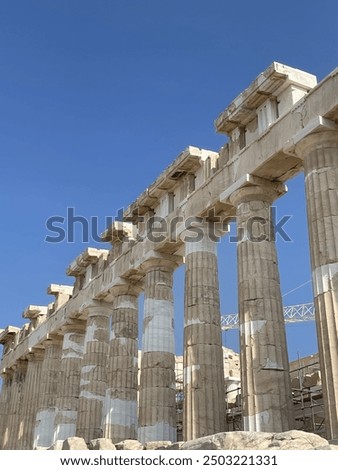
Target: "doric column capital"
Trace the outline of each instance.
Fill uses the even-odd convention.
[[[27,369],[28,361],[25,359],[18,359],[20,360],[16,361],[14,365],[12,366],[14,370],[14,373],[25,373]]]
[[[81,334],[82,332],[84,335],[86,328],[86,323],[84,320],[78,319],[72,321],[62,326],[59,333],[63,336],[68,333],[77,333]]]
[[[260,184],[250,184],[242,187],[234,191],[230,196],[230,200],[233,205],[237,207],[244,202],[257,201],[257,200],[266,202],[271,203],[276,199],[287,192],[287,187],[282,183],[277,183],[266,180],[261,179]]]
[[[53,333],[52,334],[48,334],[46,339],[42,342],[42,344],[44,347],[45,348],[52,345],[61,345],[63,340],[62,336],[58,335],[60,334]]]
[[[110,294],[114,297],[121,295],[133,295],[137,297],[143,291],[141,283],[136,283],[120,278],[118,278],[109,290]]]
[[[180,233],[180,237],[183,242],[185,242],[187,237],[188,238],[192,236],[198,232],[198,233],[202,233],[204,235],[208,235],[211,226],[212,227],[213,226],[213,222],[206,219],[206,218],[197,216],[195,217],[191,217],[187,220],[186,225],[186,226],[182,232]]]
[[[219,241],[220,237],[222,237],[225,233],[229,232],[229,224],[218,216],[211,219],[207,219],[204,217],[191,217],[187,220],[185,229],[180,233],[180,237],[182,241],[185,245],[192,243],[207,246],[206,243],[210,242],[209,244],[213,245],[214,243]],[[200,245],[201,251],[205,251]]]
[[[113,309],[112,305],[113,304],[102,301],[91,300],[81,306],[80,311],[81,317],[88,318],[94,316],[104,316],[108,317],[112,315]]]
[[[154,252],[141,264],[141,268],[144,273],[160,268],[162,270],[170,272],[175,270],[182,262],[182,257],[174,255],[164,254],[158,252]]]
[[[336,129],[329,129],[314,133],[308,135],[298,142],[295,147],[295,152],[299,157],[306,158],[311,152],[317,148],[327,147],[329,148],[333,146],[338,147],[338,125]]]
[[[8,380],[12,379],[13,377],[14,372],[13,368],[7,368],[2,372],[2,376],[4,377]]]
[[[26,357],[29,363],[30,362],[39,362],[43,360],[44,356],[44,349],[34,348],[27,354],[27,356]]]
[[[0,373],[0,377],[3,382],[3,384],[7,385],[10,379],[10,376],[5,371]]]

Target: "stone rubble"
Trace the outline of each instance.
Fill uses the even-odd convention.
[[[208,436],[185,442],[172,443],[169,441],[157,441],[149,442],[144,445],[136,440],[126,440],[114,445],[110,439],[103,438],[92,440],[87,446],[82,438],[75,437],[69,438],[63,442],[58,440],[47,450],[146,450],[234,450],[338,450],[338,446],[331,444],[325,439],[315,434],[293,430],[288,432],[278,433],[252,432],[239,431],[218,433],[214,435]]]

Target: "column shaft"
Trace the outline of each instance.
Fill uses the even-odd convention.
[[[28,354],[28,363],[25,384],[23,394],[23,430],[22,435],[18,443],[18,448],[25,450],[33,450],[34,433],[35,423],[39,399],[39,386],[41,378],[42,363],[43,357],[43,350],[39,351]]]
[[[150,261],[145,264],[144,311],[140,384],[139,407],[139,428],[138,437],[141,442],[161,440],[176,441],[176,412],[175,389],[175,357],[174,334],[174,317],[172,288],[174,263],[167,263],[163,260],[154,260],[154,262]]]
[[[184,351],[184,383],[183,430],[184,440],[189,440],[223,431],[225,427],[225,398],[223,357],[220,318],[218,272],[216,250],[216,243],[209,238],[208,233],[209,226],[200,227],[200,241],[185,239],[186,266],[185,283]]]
[[[325,427],[328,439],[338,439],[338,131],[311,135],[306,141],[303,149],[309,235],[311,258],[316,321],[319,349],[319,354],[322,378],[325,413]]]
[[[19,449],[19,444],[23,431],[23,393],[27,368],[27,360],[19,360],[14,367],[13,377],[8,413],[8,440],[5,449],[14,450]]]
[[[104,404],[107,386],[107,367],[110,321],[111,311],[109,305],[99,304],[87,308],[85,312],[87,315],[87,323],[84,347],[85,352],[82,363],[80,385],[80,393],[77,420],[77,428],[76,435],[84,438],[87,443],[93,439],[103,437],[103,422]]]
[[[105,406],[105,421],[104,436],[113,440],[113,442],[119,442],[126,439],[137,439],[137,402],[138,380],[138,310],[137,299],[138,293],[127,287],[123,290],[117,291],[114,301],[114,307],[112,317],[112,327],[110,339],[108,365],[108,385]]]
[[[84,351],[85,327],[85,323],[80,320],[76,322],[65,326],[63,330],[63,337],[62,352],[60,368],[61,372],[59,393],[56,402],[57,413],[55,421],[55,426],[54,441],[59,440],[63,440],[76,435],[76,430],[78,406],[80,391],[80,381],[81,369]]]
[[[45,350],[44,357],[41,368],[41,373],[38,410],[36,418],[34,437],[34,448],[41,447],[48,447],[52,445],[54,438],[54,431],[56,412],[57,414],[56,403],[60,382],[60,367],[62,347],[62,340],[59,336],[54,338],[46,340],[44,343]]]
[[[12,371],[11,370],[2,375],[2,379],[3,381],[1,395],[1,410],[0,421],[0,450],[4,450],[7,446],[8,441],[9,437],[9,433],[8,424],[9,426],[8,417],[8,413],[10,401],[12,381],[13,377]]]
[[[243,423],[245,431],[282,432],[294,428],[293,408],[282,301],[277,256],[270,213],[271,203],[279,194],[269,186],[265,187],[254,186],[241,189],[231,197],[237,209],[238,244],[237,249],[239,302],[240,346]]]

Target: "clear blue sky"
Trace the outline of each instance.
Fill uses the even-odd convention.
[[[46,244],[45,220],[52,215],[65,216],[67,207],[72,206],[77,213],[87,217],[98,216],[103,230],[105,216],[114,215],[117,210],[133,201],[184,148],[191,145],[217,150],[226,140],[214,132],[213,121],[238,93],[274,60],[314,73],[321,79],[337,66],[337,24],[338,5],[335,1],[305,2],[285,1],[277,7],[270,1],[226,2],[222,0],[143,0],[14,0],[0,3],[0,171],[1,215],[0,328],[10,324],[22,326],[21,313],[28,304],[48,304],[52,299],[45,294],[48,284],[73,282],[65,274],[65,267],[86,247],[77,236],[75,243]],[[293,214],[288,227],[293,243],[278,242],[283,294],[310,279],[303,181],[302,176],[289,183],[289,194],[277,203],[280,215]],[[223,313],[237,311],[235,246],[223,240],[220,246],[219,263]],[[315,352],[317,348],[313,323],[288,327],[288,334],[291,358]],[[178,351],[182,349],[183,268],[175,274]],[[285,305],[312,301],[311,286],[307,286],[285,297]],[[231,346],[236,343],[234,332],[226,334],[226,343]]]

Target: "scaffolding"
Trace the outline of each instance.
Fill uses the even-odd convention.
[[[243,430],[242,423],[242,419],[241,396],[241,387],[239,386],[233,390],[227,390],[227,386],[225,393],[226,415],[226,427],[227,431],[239,431]],[[237,394],[234,402],[233,399],[229,399],[229,396],[234,394],[235,393]]]
[[[315,318],[315,311],[313,303],[306,303],[297,305],[287,306],[284,307],[284,318],[286,323],[291,323],[307,321],[313,321]],[[225,331],[238,328],[239,320],[238,313],[233,314],[229,314],[221,316],[221,322],[222,330]]]
[[[176,419],[177,437],[177,441],[182,441],[183,439],[183,401],[184,396],[183,389],[183,372],[178,370],[176,374]]]
[[[290,373],[292,383],[297,386],[292,386],[292,398],[294,406],[295,420],[295,429],[317,434],[325,438],[325,422],[321,382],[319,365],[319,361],[317,360],[302,365],[299,358],[299,365],[291,370]],[[226,412],[226,427],[228,431],[238,431],[243,430],[242,419],[241,396],[241,389],[239,385],[235,390],[225,390]],[[229,395],[235,392],[237,393],[235,401],[233,399],[229,400]],[[302,361],[307,361],[305,357]]]
[[[325,422],[320,371],[318,359],[316,355],[314,360],[302,365],[302,362],[306,362],[307,358],[303,359],[298,359],[298,365],[293,369],[291,368],[290,373],[293,385],[292,389],[295,414],[296,428],[302,430],[320,435],[325,437]]]
[[[321,384],[317,384],[310,386],[292,387],[292,393],[295,416],[295,429],[313,433],[325,437],[325,421],[322,394],[322,388]],[[235,389],[225,390],[226,420],[226,429],[229,431],[239,431],[243,430],[242,419],[241,394],[241,387],[239,386]],[[176,378],[176,394],[177,416],[177,432],[178,440],[182,440],[183,420],[183,375]],[[309,367],[309,364],[293,371],[299,374]],[[236,399],[233,400],[233,393],[236,393]],[[232,398],[228,399],[231,394]],[[310,365],[318,364],[318,362]]]

